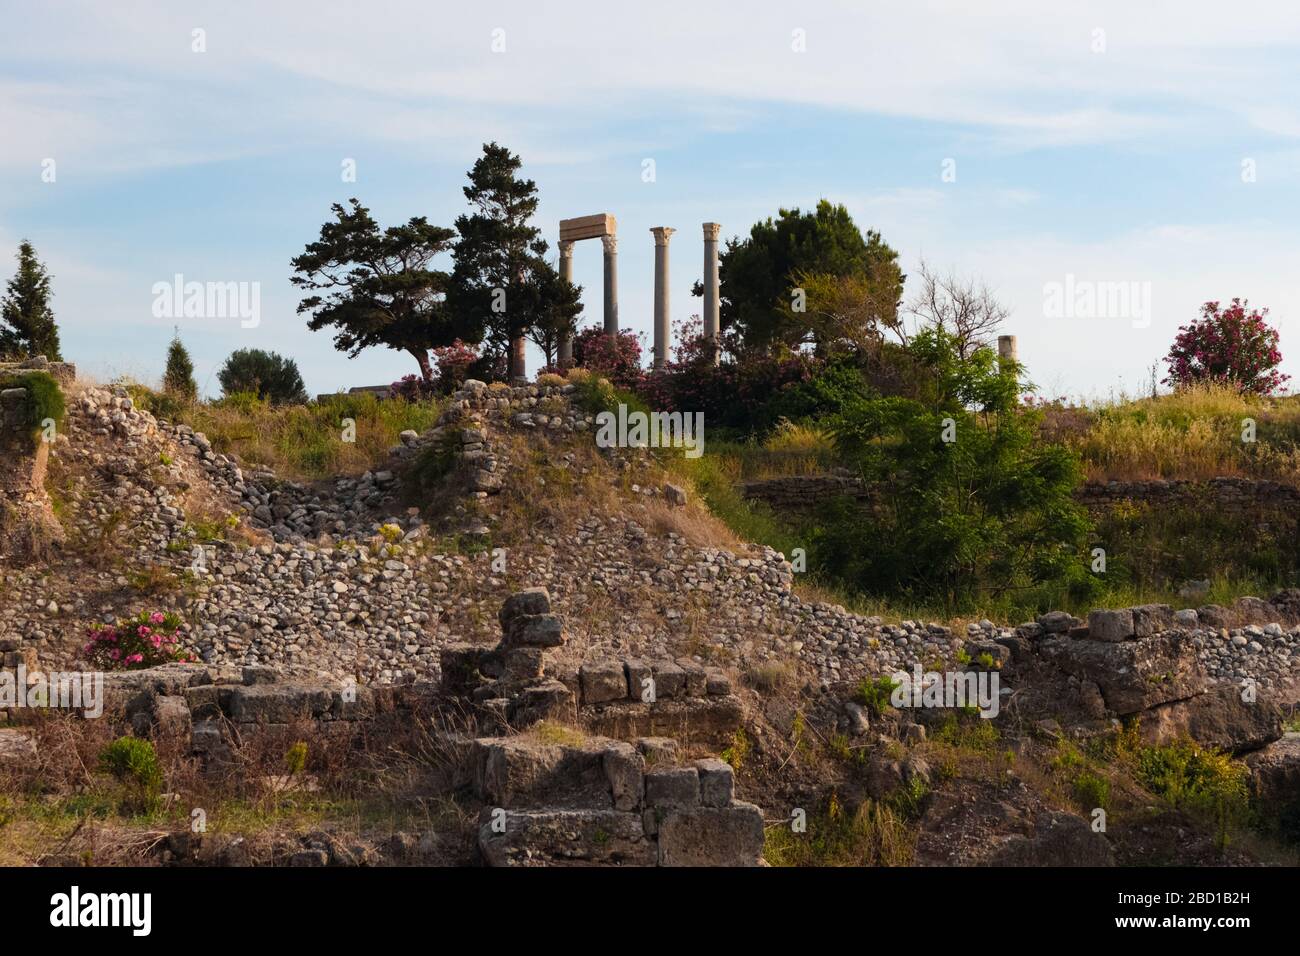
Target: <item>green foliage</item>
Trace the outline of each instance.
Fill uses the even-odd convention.
[[[752,747],[742,727],[734,732],[731,744],[721,752],[720,758],[727,763],[737,772],[741,771]]]
[[[1226,846],[1232,830],[1244,825],[1249,817],[1248,769],[1225,753],[1186,740],[1165,746],[1136,748],[1135,756],[1135,776],[1141,784],[1174,807],[1212,821],[1215,825],[1220,847]]]
[[[1089,523],[1071,493],[1082,475],[1076,458],[1062,446],[1038,441],[1034,414],[1019,407],[1021,387],[1014,367],[1002,367],[986,347],[961,358],[952,337],[936,328],[918,334],[909,347],[926,370],[926,399],[887,397],[857,401],[831,425],[839,451],[856,462],[865,480],[880,492],[869,509],[845,501],[831,509],[814,540],[813,566],[868,595],[937,602],[953,611],[972,607],[981,597],[1044,584],[1088,586],[1082,551]]]
[[[1074,797],[1079,806],[1086,810],[1098,808],[1106,809],[1109,805],[1110,795],[1110,784],[1109,780],[1091,771],[1082,771],[1075,777],[1072,784]]]
[[[785,419],[792,421],[816,420],[841,414],[852,406],[871,397],[872,390],[855,360],[850,355],[839,355],[823,364],[809,379],[794,384],[778,392],[763,409],[762,421],[756,424],[766,427]]]
[[[538,204],[536,183],[517,177],[522,164],[520,158],[495,142],[483,145],[483,155],[476,160],[463,193],[474,211],[457,218],[455,225],[459,237],[453,254],[455,263],[448,293],[448,310],[473,328],[474,333],[459,336],[469,342],[484,339],[488,353],[509,355],[508,376],[512,379],[525,373],[520,364],[524,336],[530,336],[546,355],[549,363],[554,358],[560,337],[574,334],[576,319],[582,308],[579,298],[580,289],[562,279],[545,258],[548,247],[538,228],[530,224]]]
[[[992,720],[981,717],[977,711],[969,708],[960,712],[948,712],[931,730],[931,737],[934,741],[961,749],[988,753],[996,747],[1001,738],[999,731]]]
[[[32,371],[17,374],[0,376],[0,389],[22,388],[26,390],[25,407],[25,423],[34,432],[40,431],[46,419],[54,421],[56,428],[62,425],[66,411],[65,397],[56,380],[46,372]]]
[[[163,777],[153,744],[146,740],[130,737],[121,737],[108,744],[99,752],[99,767],[122,783],[130,785],[146,793],[155,793],[161,788]]]
[[[870,711],[874,716],[878,717],[885,713],[888,708],[892,707],[891,699],[894,692],[900,685],[890,675],[881,675],[874,679],[864,679],[859,685],[857,693],[857,700]]]
[[[133,400],[135,407],[148,412],[161,420],[172,422],[179,421],[187,403],[174,394],[161,391],[156,391],[138,383],[127,381],[121,381]]]
[[[904,816],[887,804],[866,800],[852,813],[843,807],[832,793],[825,807],[808,815],[806,832],[795,832],[789,823],[768,827],[763,857],[772,866],[906,866],[912,862],[915,837]]]
[[[59,334],[50,304],[51,292],[50,285],[51,279],[30,242],[25,240],[20,243],[17,255],[18,268],[14,277],[8,282],[6,295],[0,301],[0,357],[27,357],[43,355],[51,361],[61,361]]]
[[[885,307],[884,321],[892,321],[905,279],[897,265],[897,255],[874,230],[862,234],[845,207],[822,200],[811,213],[793,209],[780,209],[777,217],[754,224],[747,239],[729,241],[720,256],[720,274],[723,327],[737,329],[746,348],[765,350],[777,344],[792,346],[815,339],[813,313],[798,314],[789,309],[796,274],[808,272],[835,277],[861,277],[875,286]]]
[[[291,746],[285,755],[285,764],[287,772],[290,776],[298,775],[305,769],[308,756],[308,746],[305,742],[299,741]]]
[[[432,260],[449,248],[453,230],[429,224],[425,217],[412,217],[406,224],[381,229],[369,210],[353,198],[348,209],[337,203],[331,206],[335,219],[322,225],[319,239],[307,246],[303,254],[292,260],[294,286],[311,293],[300,302],[297,312],[310,314],[308,326],[313,332],[333,326],[335,347],[353,357],[369,347],[382,346],[412,355],[418,362],[424,382],[431,381],[433,372],[428,356],[431,348],[452,345],[458,338],[476,342],[478,337],[445,302],[448,274],[429,267]]]
[[[181,402],[192,402],[197,399],[198,389],[194,376],[194,369],[192,361],[187,350],[177,335],[169,345],[163,382],[163,392]]]
[[[295,362],[276,353],[257,349],[240,349],[231,354],[217,375],[225,397],[241,393],[251,393],[273,405],[302,404],[308,400],[302,378]]]

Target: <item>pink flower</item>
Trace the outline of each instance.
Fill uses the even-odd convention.
[[[126,663],[138,663],[143,661],[143,657],[141,653],[136,653],[131,655],[126,658]]]
[[[146,638],[150,635],[151,631],[149,627],[144,625],[140,625],[137,629],[137,633],[141,638]]]
[[[165,619],[165,615],[160,612],[155,612],[150,615],[150,622],[156,625],[163,623]]]

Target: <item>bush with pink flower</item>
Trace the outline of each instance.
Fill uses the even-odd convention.
[[[1250,309],[1247,300],[1234,298],[1230,306],[1222,309],[1218,301],[1207,302],[1201,307],[1201,319],[1181,328],[1165,361],[1169,368],[1169,376],[1163,381],[1176,387],[1204,383],[1228,385],[1241,391],[1267,395],[1279,389],[1290,377],[1276,370],[1282,359],[1278,346],[1278,331],[1266,323],[1267,309]]]
[[[101,670],[125,670],[145,668],[171,662],[194,660],[193,656],[181,647],[182,618],[171,612],[143,611],[131,618],[119,619],[114,623],[98,625],[88,631],[88,640],[83,649],[86,659]]]

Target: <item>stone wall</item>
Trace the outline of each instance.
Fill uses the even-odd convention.
[[[480,816],[479,847],[484,862],[491,866],[619,865],[628,866],[755,866],[760,864],[764,841],[763,816],[758,806],[735,799],[733,769],[719,759],[683,760],[675,742],[657,737],[628,742],[596,738],[568,744],[553,744],[518,736],[474,739],[463,744],[463,774],[484,806]]]
[[[28,419],[28,396],[26,388],[0,388],[0,554],[19,562],[26,562],[40,556],[51,543],[63,540],[63,530],[55,518],[44,485],[51,446],[34,432]],[[8,377],[33,372],[46,372],[64,388],[75,379],[75,366],[65,363],[49,363],[43,356],[23,363],[0,363],[0,384]]]
[[[469,700],[481,710],[486,721],[507,729],[522,729],[547,718],[578,726],[590,732],[627,738],[670,734],[694,742],[723,745],[741,723],[741,705],[726,673],[685,658],[674,659],[604,658],[575,664],[552,652],[568,642],[563,622],[551,612],[550,597],[545,588],[533,588],[511,595],[499,612],[504,637],[495,647],[457,643],[441,650],[441,691],[448,697]]]

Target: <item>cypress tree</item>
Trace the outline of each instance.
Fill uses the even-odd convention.
[[[0,354],[27,356],[43,355],[51,361],[62,361],[58,330],[49,303],[51,296],[49,275],[29,242],[25,240],[20,244],[17,256],[19,266],[14,278],[8,282],[6,294],[0,304]]]

